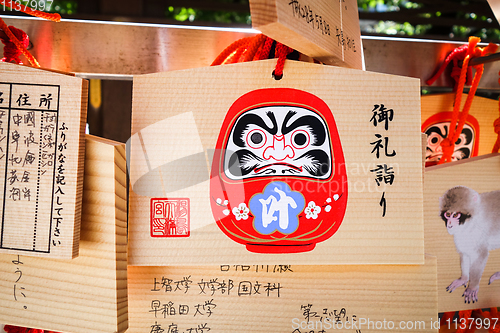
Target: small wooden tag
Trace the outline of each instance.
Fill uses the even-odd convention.
[[[0,176],[0,224],[0,252],[56,258],[75,258],[78,254],[80,231],[84,155],[84,135],[87,106],[87,81],[67,75],[6,63],[0,63]]]
[[[328,64],[358,69],[362,69],[362,49],[357,8],[357,2],[353,0],[330,1],[294,0],[250,0],[250,6],[253,27],[268,36],[306,55]]]

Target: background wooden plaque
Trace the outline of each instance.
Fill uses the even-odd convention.
[[[500,190],[500,154],[492,154],[426,168],[425,173],[424,192],[425,252],[437,256],[438,288],[438,308],[439,312],[495,307],[500,303],[500,281],[495,281],[488,286],[489,279],[492,274],[500,270],[500,249],[490,251],[487,263],[481,279],[478,296],[478,303],[464,303],[463,293],[466,288],[460,287],[451,293],[447,292],[446,288],[456,279],[460,278],[461,272],[460,258],[456,249],[453,236],[448,234],[444,222],[440,217],[439,204],[439,198],[449,189],[455,186],[466,186],[480,193]]]
[[[0,323],[53,331],[82,333],[95,332],[105,333],[124,332],[127,328],[127,275],[126,236],[127,226],[126,207],[125,145],[87,135],[86,143],[85,178],[83,188],[83,199],[80,256],[74,259],[64,259],[39,258],[10,254],[0,254]]]
[[[88,81],[73,76],[2,62],[0,66],[0,175],[0,220],[0,253],[5,253],[54,258],[75,258],[78,254],[80,232],[83,171],[85,145],[84,136],[87,108]]]

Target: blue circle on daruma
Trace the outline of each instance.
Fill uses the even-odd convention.
[[[268,235],[274,232],[278,231],[284,234],[289,234],[294,232],[298,228],[299,222],[298,216],[305,206],[305,200],[302,194],[296,191],[292,191],[289,185],[284,182],[277,181],[269,183],[264,189],[263,193],[259,193],[253,196],[249,202],[249,208],[254,218],[253,224],[256,231],[264,235]]]

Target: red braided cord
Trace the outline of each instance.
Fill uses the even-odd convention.
[[[40,66],[38,62],[31,54],[26,48],[16,37],[11,31],[4,21],[0,18],[0,29],[4,31],[5,33],[9,38],[11,42],[15,44],[18,49],[23,53],[33,67],[40,67]]]
[[[280,43],[277,43],[276,48],[276,55],[278,59],[274,72],[274,76],[277,77],[281,78],[283,74],[283,70],[286,58],[289,53],[293,52],[293,49],[290,48]]]
[[[266,37],[264,44],[260,50],[258,54],[256,54],[255,59],[256,60],[263,60],[269,58],[269,56],[274,40],[268,37]]]
[[[257,60],[261,60],[269,57],[270,51],[272,47],[273,40],[262,35],[255,35],[257,36],[243,38],[233,43],[224,50],[219,55],[212,64],[212,66],[216,65]],[[283,70],[286,58],[289,53],[293,52],[294,50],[280,43],[276,43],[275,55],[278,59],[273,75],[277,79],[281,78],[283,74]]]
[[[484,70],[484,65],[473,66],[476,70],[467,98],[461,113],[460,111],[461,101],[463,89],[465,84],[467,71],[469,70],[469,62],[471,58],[481,56],[495,51],[497,47],[492,44],[483,49],[481,48],[475,49],[480,40],[478,37],[470,37],[467,53],[463,63],[459,81],[458,81],[454,107],[452,118],[450,122],[450,130],[448,136],[441,143],[443,154],[438,164],[442,164],[447,162],[451,162],[451,157],[454,151],[455,142],[457,141],[461,133],[467,117],[480,80]]]
[[[232,53],[234,52],[243,45],[246,45],[253,37],[246,37],[232,43],[222,51],[212,63],[211,66],[214,66],[223,64],[226,59],[231,56]]]
[[[242,55],[246,50],[246,45],[243,45],[240,47],[227,58],[223,63],[224,64],[229,64],[236,63],[240,62],[240,59]]]
[[[467,52],[468,46],[469,45],[464,45],[455,49],[446,57],[445,61],[441,66],[436,74],[425,82],[428,85],[432,85],[437,79],[441,75],[452,60],[456,61],[456,59],[462,60],[464,59]]]
[[[4,45],[4,57],[0,61],[5,62],[13,62],[19,64],[23,64],[19,57],[22,53],[20,49],[12,42],[10,40],[6,35],[4,38],[0,37],[0,39]],[[29,45],[29,38],[27,34],[23,31],[12,26],[9,26],[9,28],[12,33],[21,43],[26,49]]]
[[[13,1],[9,1],[10,4],[6,4],[9,2],[5,0],[0,0],[0,5],[8,7],[17,10],[19,10],[27,14],[37,17],[45,19],[56,22],[60,22],[61,18],[61,16],[57,13],[48,13],[36,10],[24,5],[14,6]]]
[[[458,87],[456,92],[454,108],[451,121],[450,119],[449,133],[447,137],[441,143],[443,154],[438,164],[442,164],[447,162],[451,162],[451,157],[454,151],[454,145],[459,136],[455,137],[455,133],[461,134],[461,128],[459,132],[457,128],[457,123],[460,111],[462,94],[465,83],[467,69],[470,58],[468,54],[464,61],[460,77],[458,83]]]
[[[257,53],[257,52],[263,44],[265,42],[266,38],[263,34],[259,34],[250,42],[247,51],[243,60],[243,62],[252,61]]]

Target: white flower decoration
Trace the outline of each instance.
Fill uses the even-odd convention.
[[[335,194],[333,197],[334,200],[336,201],[341,197],[337,194]]]
[[[329,205],[328,204],[325,208],[326,213],[327,212],[331,212],[330,211],[332,207]]]
[[[314,201],[310,201],[308,205],[305,209],[304,212],[306,213],[306,217],[307,219],[314,218],[312,219],[317,219],[319,212],[320,214],[321,208],[322,207],[317,206]]]
[[[232,211],[237,220],[241,220],[241,219],[245,220],[249,218],[248,217],[249,210],[246,205],[245,203],[240,203],[238,207],[234,207]]]
[[[223,209],[223,214],[227,216],[230,214],[230,210],[226,209],[224,211]]]
[[[331,198],[327,198],[326,201],[328,203],[330,203],[332,201]]]

